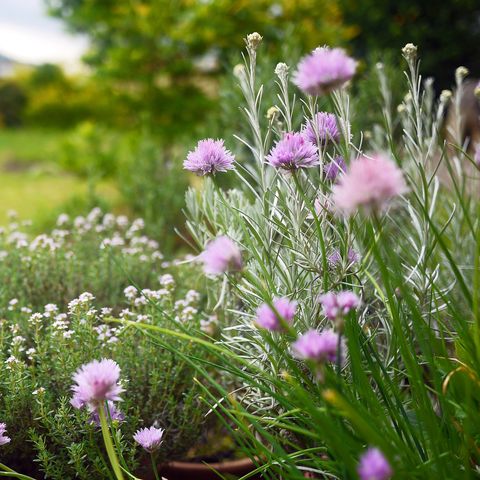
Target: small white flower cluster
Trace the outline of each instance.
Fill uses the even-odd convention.
[[[31,327],[38,329],[42,328],[43,322],[43,315],[40,313],[33,313],[30,317],[28,321]]]
[[[144,289],[139,292],[137,288],[133,286],[129,286],[124,289],[124,294],[126,299],[137,308],[147,305],[150,303],[156,303],[171,297],[171,290],[164,288],[158,290]],[[170,274],[171,279],[173,282],[173,276],[172,278]],[[173,285],[170,282],[169,285]]]
[[[97,333],[97,337],[99,341],[101,341],[104,346],[109,343],[114,343],[118,342],[117,334],[118,330],[117,328],[112,328],[105,324],[102,324],[94,328]]]
[[[48,304],[44,306],[44,311],[43,316],[46,318],[52,318],[57,314],[58,310],[58,306],[54,304]]]
[[[40,387],[32,391],[32,395],[39,396],[41,396],[45,394],[46,390],[44,387]]]
[[[12,338],[11,342],[9,352],[12,355],[18,354],[24,351],[25,351],[25,346],[26,338],[20,335],[16,335]]]
[[[158,280],[161,286],[166,289],[173,290],[175,287],[175,281],[172,275],[170,274],[166,274],[159,276]]]
[[[74,335],[74,331],[70,329],[70,323],[66,314],[65,313],[61,313],[57,315],[56,314],[54,322],[50,325],[52,329],[55,334],[63,336],[64,339],[69,339]]]
[[[36,349],[32,347],[26,351],[27,358],[32,361],[33,360],[36,353]]]
[[[130,285],[124,289],[124,294],[126,299],[130,301],[132,301],[137,297],[138,291],[136,287]]]
[[[14,298],[10,300],[8,306],[8,310],[11,311],[15,310],[18,304],[18,299]]]
[[[30,255],[39,254],[61,255],[68,260],[74,257],[72,249],[75,243],[86,241],[96,243],[101,251],[110,248],[118,250],[122,255],[133,256],[142,263],[162,261],[164,257],[160,251],[158,242],[149,238],[142,233],[145,227],[144,219],[138,218],[130,222],[125,215],[116,216],[110,213],[103,214],[99,208],[95,208],[85,216],[78,216],[72,219],[65,213],[60,214],[57,219],[56,226],[49,234],[41,234],[29,240],[30,236],[20,229],[28,223],[11,222],[7,228],[0,231],[0,247],[4,244],[7,248],[0,251],[0,260],[6,259],[12,247],[24,251],[21,258],[26,262],[33,261]]]
[[[193,290],[187,291],[184,297],[176,300],[176,281],[170,273],[158,276],[159,289],[140,289],[132,284],[123,289],[127,307],[119,312],[117,308],[104,307],[97,311],[94,307],[95,296],[89,292],[84,292],[69,302],[65,312],[56,303],[47,303],[39,311],[32,313],[31,307],[20,307],[18,299],[11,299],[6,306],[11,312],[1,326],[7,325],[6,337],[8,358],[5,362],[5,368],[12,370],[18,365],[26,366],[31,362],[41,361],[43,355],[52,351],[65,355],[74,343],[80,346],[86,341],[94,341],[97,347],[106,349],[110,352],[120,347],[120,338],[128,339],[130,335],[136,335],[137,330],[126,325],[112,326],[112,319],[121,319],[141,323],[150,324],[162,315],[156,315],[160,310],[182,322],[200,321],[198,308],[201,298],[200,292]],[[136,241],[129,243],[135,247],[140,246],[152,249],[158,248],[158,244],[143,236],[135,236]],[[133,229],[126,226],[124,230],[135,232],[143,228],[143,222],[136,221]],[[57,220],[60,225],[66,225],[70,220],[66,216]],[[114,229],[118,224],[113,216],[107,218],[107,224],[115,224]],[[65,238],[68,234],[58,233],[57,238]],[[88,221],[94,221],[92,216]],[[203,328],[210,329],[210,325]]]
[[[77,298],[69,302],[68,307],[68,314],[75,314],[80,312],[84,312],[89,309],[91,303],[95,298],[92,294],[88,292],[84,292]]]
[[[189,290],[186,295],[184,299],[177,300],[174,305],[177,320],[183,322],[188,322],[193,320],[198,313],[198,309],[196,307],[200,299],[200,295],[197,291],[193,290]]]
[[[53,252],[58,249],[63,245],[63,238],[57,236],[57,239],[50,237],[45,234],[38,235],[40,236],[35,237],[28,247],[30,251],[45,250],[49,250],[47,251]]]
[[[13,355],[10,355],[5,361],[5,368],[8,370],[12,370],[14,369],[16,365],[18,365],[22,363],[18,358]]]
[[[7,238],[7,243],[15,246],[15,248],[19,249],[26,248],[29,246],[27,234],[15,230],[11,232]]]

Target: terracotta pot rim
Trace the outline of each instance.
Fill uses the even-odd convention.
[[[249,457],[233,460],[229,460],[222,462],[204,462],[182,461],[172,461],[161,465],[161,469],[165,468],[181,472],[209,471],[216,470],[214,471],[229,473],[234,473],[238,471],[245,471],[245,469],[255,469],[256,467],[253,461]]]

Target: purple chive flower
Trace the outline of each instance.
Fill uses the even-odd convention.
[[[164,429],[157,428],[153,426],[149,428],[144,428],[139,430],[135,433],[133,437],[136,442],[148,452],[152,453],[160,447],[162,443],[162,438],[164,433]]]
[[[223,139],[216,140],[210,138],[199,141],[195,150],[189,152],[185,161],[184,162],[184,168],[201,176],[223,172],[233,169],[234,156],[230,151],[225,148]]]
[[[340,139],[340,133],[338,129],[336,117],[335,115],[327,112],[320,112],[315,115],[312,125],[312,120],[308,120],[301,133],[312,143],[319,146],[324,146],[331,141],[336,142]],[[318,145],[317,142],[317,133],[318,135]]]
[[[362,156],[351,163],[347,173],[341,176],[338,184],[333,187],[333,200],[338,210],[343,212],[348,215],[351,214],[360,207],[364,207],[368,210],[373,209],[377,210],[382,208],[394,197],[402,194],[407,191],[407,187],[402,172],[396,164],[382,154],[377,154],[371,157]]]
[[[342,156],[336,156],[330,163],[325,164],[324,168],[325,178],[331,181],[335,181],[339,174],[345,173],[346,169],[346,164]]]
[[[262,328],[273,331],[278,331],[282,330],[281,322],[275,311],[267,304],[262,304],[257,310],[256,324]],[[287,323],[291,324],[295,315],[297,306],[297,302],[291,301],[284,297],[273,300],[273,306],[278,313]]]
[[[332,330],[326,330],[320,333],[315,330],[310,330],[298,338],[292,345],[293,353],[297,358],[322,362],[328,361],[333,362],[337,361],[339,335]]]
[[[328,292],[320,296],[319,300],[322,305],[324,315],[331,320],[334,320],[338,316],[339,312],[336,294],[333,292]]]
[[[301,90],[310,95],[322,95],[342,86],[354,76],[357,66],[357,62],[346,54],[344,50],[339,48],[330,49],[329,47],[322,47],[316,49],[311,53],[301,59],[294,74],[293,81]]]
[[[340,251],[341,250],[335,249],[328,257],[327,259],[330,265],[335,266],[336,266],[342,263],[342,259]],[[349,249],[347,253],[347,260],[349,265],[353,264],[358,262],[360,258],[359,254],[354,249],[350,248]]]
[[[360,256],[358,252],[352,248],[349,248],[347,255],[347,259],[350,265],[351,264],[356,263],[360,260]]]
[[[350,291],[345,291],[337,293],[328,292],[319,297],[319,301],[322,305],[324,314],[329,320],[334,320],[341,316],[346,315],[350,310],[358,308],[360,305],[360,300],[357,295]]]
[[[276,168],[281,168],[287,170],[296,170],[302,168],[310,168],[318,164],[318,153],[316,147],[300,133],[295,132],[293,133],[286,133],[282,139],[275,144],[266,158],[267,162],[272,166]]]
[[[328,263],[332,266],[336,266],[342,263],[342,259],[341,255],[340,250],[336,249],[327,257]]]
[[[361,480],[387,480],[391,478],[393,474],[393,471],[388,461],[382,452],[376,448],[370,448],[361,456],[358,468],[358,473]]]
[[[123,422],[125,420],[125,416],[115,405],[112,401],[107,401],[108,408],[108,412],[106,407],[103,406],[107,420],[111,419],[111,421]],[[90,423],[92,423],[99,427],[101,426],[99,413],[96,409],[90,416]]]
[[[210,242],[209,242],[203,253],[199,256],[199,260],[203,263],[205,273],[209,274],[218,275],[230,271],[237,271],[242,269],[242,261],[241,252],[236,243],[226,236],[220,236]]]
[[[75,383],[72,387],[74,394],[71,404],[76,408],[81,408],[86,405],[93,411],[98,409],[106,400],[117,401],[121,400],[120,395],[124,390],[118,383],[120,375],[120,369],[118,365],[115,361],[108,359],[103,359],[99,361],[95,360],[79,368],[73,376]]]
[[[356,294],[350,291],[342,291],[337,294],[337,304],[339,309],[341,313],[345,315],[351,310],[358,308],[360,305],[360,300]]]
[[[6,434],[6,424],[4,423],[0,423],[0,446],[4,445],[10,442],[11,440]]]

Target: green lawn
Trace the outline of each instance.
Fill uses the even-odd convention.
[[[68,132],[49,130],[41,130],[25,128],[17,130],[0,130],[0,224],[5,224],[8,210],[16,210],[19,214],[21,219],[32,219],[35,225],[42,226],[47,222],[52,220],[64,207],[68,206],[70,211],[81,210],[86,203],[89,193],[89,183],[84,179],[62,171],[56,163],[57,145]],[[118,194],[113,184],[104,182],[96,187],[96,194],[108,204],[113,205],[118,203]]]
[[[20,129],[0,129],[0,165],[10,164],[14,162],[25,163],[38,163],[42,164],[55,162],[56,148],[59,141],[65,136],[67,132],[52,130],[47,130],[28,128]]]

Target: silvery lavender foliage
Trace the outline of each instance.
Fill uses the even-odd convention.
[[[330,178],[324,173],[324,167],[340,156],[348,158],[349,152],[355,148],[351,141],[348,97],[341,92],[335,98],[345,116],[329,124],[329,137],[339,142],[322,142],[318,150],[307,139],[301,146],[293,141],[304,136],[300,131],[303,125],[318,125],[317,102],[311,98],[303,105],[304,117],[298,125],[293,124],[294,101],[290,90],[289,67],[281,62],[275,70],[279,90],[277,106],[263,106],[261,102],[263,87],[256,84],[256,63],[258,44],[254,47],[247,42],[247,54],[244,65],[235,67],[235,73],[246,102],[245,119],[251,130],[251,138],[236,137],[245,149],[237,155],[237,169],[230,174],[237,176],[237,189],[221,191],[209,178],[204,183],[204,190],[200,193],[191,188],[187,193],[187,223],[190,233],[202,251],[214,237],[225,235],[234,240],[244,252],[244,276],[232,277],[233,286],[227,291],[224,278],[219,298],[212,290],[210,302],[211,309],[227,307],[232,323],[225,326],[223,341],[246,358],[269,371],[279,371],[283,360],[270,352],[259,332],[259,325],[264,326],[266,318],[277,318],[268,306],[278,298],[286,297],[300,303],[295,320],[304,332],[312,328],[322,328],[328,320],[320,314],[321,307],[317,301],[318,295],[329,288],[328,280],[341,281],[345,273],[343,268],[336,268],[328,258],[333,251],[349,251],[356,246],[353,235],[343,238],[332,229],[332,212],[324,214],[320,224],[315,211],[314,202],[328,202]],[[271,408],[272,400],[268,398],[258,398],[258,393],[247,387],[238,393],[256,409]],[[259,119],[264,114],[269,118],[268,131],[261,131]],[[270,322],[266,328],[278,329],[277,322]],[[344,77],[338,83],[327,87],[334,88],[346,82]],[[255,313],[259,307],[262,314],[255,318]],[[350,262],[348,267],[352,272],[356,267]],[[237,299],[243,305],[238,309]]]
[[[325,89],[306,91],[310,94],[302,102],[303,120],[294,126],[295,99],[290,92],[289,67],[282,63],[277,66],[278,105],[262,106],[263,85],[257,86],[255,74],[258,46],[247,45],[245,65],[236,67],[235,73],[246,102],[243,112],[252,135],[247,138],[236,136],[244,149],[237,154],[236,188],[224,191],[207,179],[201,193],[191,189],[187,192],[187,227],[201,251],[214,236],[227,235],[238,243],[244,253],[244,276],[224,276],[220,290],[211,290],[210,307],[214,310],[224,306],[230,314],[230,320],[223,330],[223,342],[258,368],[270,373],[282,371],[283,354],[271,351],[255,323],[255,310],[263,304],[285,296],[299,303],[294,325],[299,331],[322,330],[328,323],[316,298],[332,289],[354,290],[367,298],[359,309],[359,323],[372,322],[378,327],[379,349],[394,356],[390,343],[391,328],[384,314],[386,308],[381,291],[371,287],[364,271],[366,266],[374,278],[376,268],[361,242],[362,230],[340,214],[339,208],[358,217],[356,207],[365,204],[364,213],[375,216],[381,212],[384,222],[373,223],[373,229],[397,236],[391,254],[400,259],[405,282],[414,285],[420,309],[426,320],[434,313],[445,308],[442,297],[453,285],[456,276],[446,267],[440,273],[440,264],[447,264],[440,251],[437,256],[428,256],[435,243],[431,230],[432,219],[449,208],[448,201],[439,202],[438,194],[440,183],[434,163],[443,157],[438,133],[447,103],[444,96],[435,104],[431,81],[421,84],[416,54],[411,48],[406,50],[408,93],[395,118],[391,108],[388,80],[379,64],[380,92],[385,102],[384,111],[385,125],[377,125],[367,140],[363,132],[351,132],[351,104],[345,80],[353,77],[354,65],[342,56],[349,74],[327,87],[340,134],[337,142],[320,146],[315,167],[307,170],[291,169],[285,172],[271,167],[272,144],[310,121],[314,126],[319,112],[317,94],[325,94]],[[236,393],[256,411],[266,412],[274,406],[275,400],[246,385]],[[345,168],[333,185],[324,167],[340,156],[345,160]],[[360,173],[346,193],[341,190],[350,182],[349,167],[363,160],[379,166],[368,171],[354,168],[352,176]],[[346,258],[354,250],[357,262],[331,262],[332,252],[339,252],[338,258]],[[391,140],[400,122],[404,140],[394,149]],[[343,205],[335,205],[334,190],[345,193]],[[270,121],[267,131],[261,131],[259,119],[264,114]],[[463,221],[452,216],[445,225],[457,228]],[[318,53],[308,58],[312,63]],[[258,374],[258,382],[262,382],[262,375]],[[371,181],[370,187],[360,190]],[[408,192],[408,198],[399,198]]]

